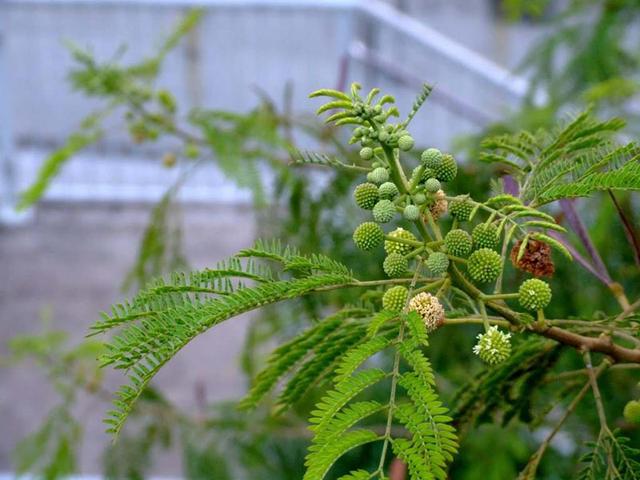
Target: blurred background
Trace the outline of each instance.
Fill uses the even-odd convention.
[[[120,446],[112,447],[101,422],[118,375],[101,377],[92,361],[101,345],[81,342],[97,315],[151,278],[174,270],[209,267],[263,236],[278,236],[307,250],[332,251],[355,264],[349,240],[355,213],[339,203],[350,195],[354,177],[334,177],[315,168],[303,172],[288,165],[290,147],[320,149],[350,160],[354,153],[339,146],[341,133],[323,128],[313,117],[315,103],[307,99],[308,92],[325,87],[345,89],[354,80],[394,95],[401,112],[406,114],[424,81],[436,88],[412,126],[418,144],[456,152],[469,176],[459,191],[487,192],[492,173],[473,164],[479,135],[486,132],[545,126],[591,102],[599,112],[627,117],[632,135],[637,129],[638,51],[640,1],[397,0],[5,0],[0,3],[0,358],[0,472],[31,471],[52,479],[70,472],[114,478],[173,477],[208,478],[298,478],[303,449],[291,439],[272,446],[268,429],[250,441],[239,417],[226,438],[209,439],[218,418],[234,418],[225,402],[241,397],[273,337],[287,337],[292,324],[301,325],[295,311],[280,309],[226,323],[198,339],[163,370],[148,401],[155,411],[141,412],[137,428]],[[527,439],[506,448],[504,467],[466,478],[508,478],[527,457]],[[566,310],[601,308],[597,282],[585,279],[583,291],[567,293]],[[634,264],[625,248],[607,250],[607,226],[595,232],[613,265]],[[196,7],[202,7],[201,17],[181,30],[178,23]],[[591,227],[613,207],[593,208],[587,219]],[[619,272],[625,282],[638,281],[636,268]],[[185,127],[164,130],[161,121],[166,117]],[[158,119],[140,114],[143,108],[156,108]],[[269,476],[251,469],[252,462],[270,470]],[[223,467],[216,450],[237,466]],[[308,303],[305,311],[314,317],[320,307]],[[623,206],[632,211],[631,199],[622,199]],[[49,173],[37,175],[44,163]]]

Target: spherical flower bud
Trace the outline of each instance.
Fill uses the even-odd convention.
[[[429,293],[425,292],[421,292],[415,296],[409,301],[408,310],[411,311],[416,311],[422,318],[428,331],[433,331],[440,327],[444,323],[445,317],[444,309],[437,298]]]
[[[425,195],[421,193],[418,193],[412,196],[413,200],[417,205],[421,205],[425,203],[427,200],[426,196]]]
[[[378,188],[375,184],[371,183],[364,183],[357,186],[354,191],[354,198],[356,203],[359,207],[367,210],[371,210],[379,200]]]
[[[389,180],[389,173],[387,169],[382,167],[378,167],[371,171],[367,176],[368,180],[372,182],[377,184],[381,184]]]
[[[495,225],[486,223],[476,225],[472,232],[472,236],[475,248],[488,248],[495,249],[498,245],[499,240],[498,233],[498,229]]]
[[[449,264],[449,260],[446,254],[441,252],[435,252],[430,254],[425,263],[425,264],[429,271],[435,275],[439,275],[446,272],[448,268]]]
[[[396,212],[395,204],[389,200],[384,199],[377,202],[373,209],[373,217],[376,222],[381,223],[387,223],[392,220]]]
[[[550,303],[552,296],[551,289],[547,283],[538,279],[530,279],[523,282],[520,287],[518,293],[518,301],[522,307],[528,310],[537,310],[544,309]]]
[[[383,263],[383,269],[387,276],[393,278],[397,278],[403,276],[406,272],[408,268],[408,262],[406,258],[402,255],[398,253],[390,253],[385,259]]]
[[[470,253],[472,249],[472,237],[465,231],[461,229],[454,229],[447,233],[444,239],[444,243],[448,253],[454,256],[466,258]]]
[[[468,221],[471,213],[474,207],[468,200],[468,196],[460,196],[455,199],[451,201],[449,206],[451,214],[460,222]]]
[[[409,135],[402,135],[398,140],[398,146],[400,150],[404,151],[408,151],[412,149],[414,145],[414,138]]]
[[[407,205],[404,209],[403,214],[406,220],[413,221],[418,220],[420,216],[420,212],[419,208],[415,205]]]
[[[625,405],[623,413],[624,417],[628,422],[640,425],[640,400],[631,400]]]
[[[441,165],[443,156],[440,150],[434,148],[430,148],[422,152],[421,156],[421,160],[423,164],[427,167],[431,169],[436,169]]]
[[[467,266],[468,272],[472,279],[478,282],[487,283],[497,279],[502,269],[502,260],[500,256],[496,251],[486,248],[481,248],[470,255]]]
[[[397,187],[394,183],[390,182],[386,182],[379,186],[378,192],[381,199],[392,199],[397,196],[399,192]]]
[[[384,242],[384,247],[387,254],[396,253],[400,254],[405,255],[411,252],[415,248],[411,245],[399,242],[394,241],[390,239]],[[410,232],[400,227],[390,233],[389,232],[389,237],[398,239],[405,240],[417,241],[417,238]]]
[[[373,149],[370,147],[364,147],[360,150],[359,154],[362,160],[369,160],[373,158],[374,154]]]
[[[457,173],[457,165],[455,160],[452,155],[448,154],[443,155],[441,164],[437,167],[433,169],[435,173],[435,177],[439,180],[445,182],[450,182],[456,177]]]
[[[406,287],[400,286],[396,286],[387,290],[383,296],[382,301],[383,309],[394,312],[399,312],[403,310],[407,301],[408,295],[408,291]]]
[[[441,185],[440,181],[435,178],[429,178],[425,183],[425,190],[430,193],[435,193],[441,189]]]
[[[499,331],[497,326],[492,326],[483,334],[477,334],[478,343],[473,348],[473,352],[481,358],[485,362],[491,365],[496,365],[508,359],[511,353],[511,347],[510,340],[511,334]]]
[[[354,232],[353,239],[357,247],[365,251],[371,250],[380,245],[384,239],[384,233],[381,227],[377,224],[373,222],[365,222],[358,226]]]

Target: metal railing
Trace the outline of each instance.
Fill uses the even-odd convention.
[[[62,142],[94,104],[69,89],[65,77],[72,64],[60,41],[62,37],[91,48],[99,58],[109,58],[122,43],[129,46],[126,58],[134,60],[152,54],[157,41],[189,7],[204,6],[207,11],[202,23],[170,56],[167,70],[161,76],[160,83],[174,91],[183,106],[201,106],[244,111],[255,105],[258,99],[251,91],[255,85],[275,99],[281,95],[286,80],[294,81],[293,108],[297,111],[310,110],[306,93],[317,88],[358,79],[365,87],[378,86],[395,94],[401,110],[408,111],[421,82],[436,84],[432,103],[413,123],[414,131],[432,144],[445,148],[454,136],[473,131],[520,103],[527,90],[527,82],[438,32],[377,0],[4,0],[0,10],[0,98],[0,212],[11,212],[16,192],[28,184],[47,150]],[[100,145],[99,153],[82,157],[68,167],[48,193],[48,198],[88,200],[93,199],[136,200],[136,185],[141,199],[159,194],[175,175],[135,155],[121,154],[129,139],[115,135]],[[185,186],[186,197],[215,200],[225,179],[212,169],[208,183]],[[244,198],[241,192],[228,188],[228,200]],[[11,92],[3,101],[2,92]]]

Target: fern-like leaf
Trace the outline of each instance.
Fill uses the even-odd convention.
[[[173,305],[170,301],[162,302],[162,309],[155,310],[152,303],[143,314],[132,319],[128,311],[141,312],[145,304],[133,302],[115,310],[117,315],[97,324],[96,331],[104,331],[117,326],[124,327],[107,346],[107,352],[102,359],[104,365],[111,365],[128,371],[129,384],[121,388],[114,403],[115,409],[110,412],[109,431],[115,434],[119,432],[135,402],[147,385],[163,365],[196,336],[223,321],[240,314],[268,304],[304,295],[318,288],[349,283],[352,278],[343,274],[319,274],[304,278],[260,283],[255,286],[235,290],[225,295],[202,301],[183,297]],[[121,311],[125,316],[118,316]]]

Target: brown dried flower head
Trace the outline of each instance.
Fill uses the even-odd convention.
[[[434,195],[432,202],[429,206],[429,210],[434,220],[437,220],[441,217],[446,213],[448,209],[448,205],[445,192],[442,190],[438,190]]]
[[[511,251],[510,257],[514,266],[519,269],[538,277],[552,276],[556,270],[551,255],[551,249],[548,244],[540,241],[529,239],[526,246],[524,253],[518,262],[517,258],[522,242],[518,240]]]

